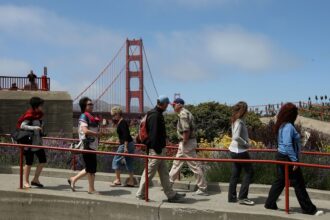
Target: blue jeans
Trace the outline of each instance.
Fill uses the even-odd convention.
[[[133,172],[133,159],[135,158],[129,157],[120,156],[116,155],[117,156],[114,156],[112,163],[112,169],[117,170],[118,170],[126,166],[126,168],[129,172]],[[135,147],[134,142],[130,142],[127,147],[128,149],[128,153],[133,154],[135,151]],[[124,145],[120,145],[118,148],[117,153],[124,153]],[[122,163],[122,159],[125,159],[125,164]]]

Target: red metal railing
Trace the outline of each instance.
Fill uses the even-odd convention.
[[[20,77],[4,76],[0,76],[0,89],[17,90],[34,90],[29,86],[30,84],[29,79],[26,77]],[[43,77],[37,77],[35,80],[35,86],[38,88],[35,90],[45,90],[45,88],[43,88]],[[50,89],[50,78],[47,77],[46,79],[46,83],[47,85],[46,90],[49,91]],[[12,86],[14,85],[12,84],[16,84],[16,88]]]
[[[194,161],[206,162],[229,163],[237,162],[242,163],[251,163],[272,164],[285,165],[285,209],[286,213],[289,213],[289,189],[290,185],[289,178],[289,166],[298,166],[315,168],[330,169],[330,165],[311,164],[291,162],[280,161],[270,160],[248,160],[226,159],[220,159],[198,158],[178,158],[158,156],[153,156],[137,154],[120,153],[99,151],[87,150],[69,149],[71,148],[55,147],[46,146],[28,145],[17,144],[5,143],[0,143],[0,147],[15,147],[20,148],[20,169],[19,188],[22,189],[23,187],[23,155],[24,147],[39,149],[46,149],[51,150],[68,152],[75,153],[89,153],[103,155],[110,155],[115,156],[115,155],[131,157],[137,158],[141,158],[145,160],[145,199],[147,203],[149,200],[149,188],[148,167],[148,159],[169,160]]]

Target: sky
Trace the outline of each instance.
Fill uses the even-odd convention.
[[[330,24],[330,1],[324,0],[120,0],[100,0],[96,1],[82,0],[26,0],[22,1],[12,0],[0,0],[0,75],[26,75],[31,68],[40,76],[44,65],[48,67],[52,90],[67,90],[74,97],[93,81],[103,68],[112,58],[127,38],[142,38],[150,66],[158,92],[172,98],[174,93],[180,93],[187,103],[194,104],[209,101],[231,104],[244,100],[252,105],[304,100],[317,95],[330,95],[329,91],[330,73]]]

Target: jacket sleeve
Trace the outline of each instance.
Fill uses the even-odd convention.
[[[30,121],[27,120],[23,121],[20,128],[26,130],[28,130],[33,131],[38,130],[39,127],[37,126],[32,126],[28,125],[30,123],[28,122]]]
[[[293,126],[292,125],[282,128],[284,129],[282,132],[282,138],[283,144],[284,144],[286,148],[287,154],[289,157],[292,162],[298,161],[297,154],[297,152],[295,152],[294,145],[293,141],[295,137],[294,136],[298,134],[295,130]],[[296,132],[297,134],[295,134]],[[299,138],[300,140],[300,137]]]
[[[233,130],[232,139],[238,143],[238,144],[248,147],[249,144],[247,140],[244,140],[241,136],[243,127],[241,126],[243,126],[241,122],[235,122],[233,128],[234,126]]]
[[[147,120],[149,143],[150,147],[157,147],[158,141],[157,143],[158,134],[158,118],[157,114],[153,113],[151,113],[148,118]]]

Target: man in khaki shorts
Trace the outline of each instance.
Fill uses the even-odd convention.
[[[194,118],[192,114],[188,110],[184,108],[184,100],[180,98],[176,98],[172,104],[175,112],[178,114],[179,118],[177,125],[177,131],[180,141],[178,151],[176,157],[178,158],[182,157],[189,158],[197,158],[196,150],[197,146],[197,142],[195,132]],[[201,163],[194,161],[186,161],[189,167],[195,175],[197,182],[198,190],[193,195],[199,195],[206,196],[208,195],[207,190],[207,183],[205,179],[204,173],[201,167]],[[173,183],[177,178],[179,174],[184,161],[175,160],[171,169],[170,174],[170,182]]]

